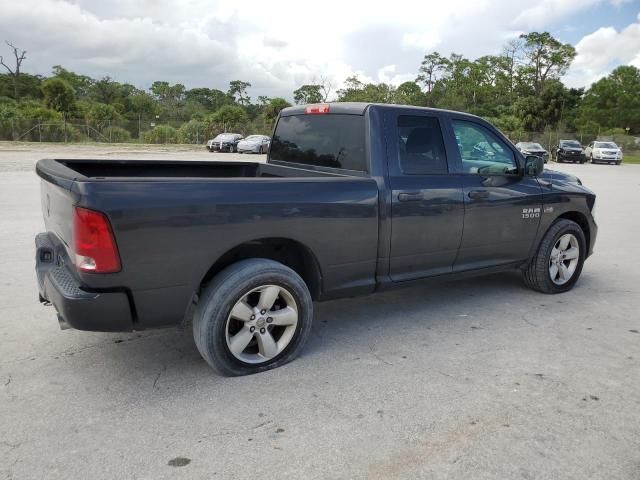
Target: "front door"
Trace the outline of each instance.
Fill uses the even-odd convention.
[[[523,261],[528,258],[542,216],[542,190],[536,178],[524,175],[515,150],[500,136],[482,123],[471,120],[452,117],[451,125],[459,155],[459,167],[463,184],[463,195],[465,207],[464,230],[459,253],[454,266],[454,271],[475,269]]]
[[[440,121],[436,114],[409,109],[388,111],[385,115],[387,138],[387,153],[390,185],[392,192],[392,224],[390,256],[390,275],[393,281],[409,280],[451,272],[457,255],[462,234],[464,207],[460,177],[449,173],[448,155],[455,154],[445,148]]]

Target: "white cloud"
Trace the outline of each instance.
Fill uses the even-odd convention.
[[[637,23],[633,23],[620,31],[610,27],[603,27],[584,37],[576,44],[576,57],[565,79],[567,85],[578,87],[587,86],[606,75],[616,66],[622,64],[634,65],[640,68],[640,15]]]
[[[75,71],[97,77],[108,75],[146,89],[154,79],[184,83],[187,87],[204,86],[226,89],[230,80],[240,79],[252,82],[252,96],[262,95],[291,97],[291,92],[299,85],[324,76],[332,79],[336,89],[347,76],[357,73],[363,80],[384,81],[395,85],[414,78],[423,55],[433,48],[445,54],[455,51],[471,58],[499,51],[504,42],[529,28],[541,28],[564,21],[578,11],[603,0],[450,0],[425,4],[424,0],[409,0],[390,6],[388,1],[372,0],[367,3],[326,0],[320,5],[291,0],[280,0],[276,3],[257,0],[5,0],[0,3],[0,30],[4,37],[29,51],[24,70],[48,75],[52,65],[60,64]],[[607,0],[616,5],[625,0]]]

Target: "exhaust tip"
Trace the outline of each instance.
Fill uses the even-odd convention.
[[[72,329],[73,328],[64,318],[59,315],[57,315],[58,320],[61,331],[62,330]]]

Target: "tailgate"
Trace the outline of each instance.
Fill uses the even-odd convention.
[[[70,253],[70,247],[72,243],[73,206],[76,200],[74,194],[68,190],[56,185],[54,185],[45,180],[41,180],[41,203],[46,231],[53,233],[65,246],[67,253]]]
[[[74,181],[72,177],[57,168],[46,168],[51,165],[48,160],[38,162],[36,170],[41,179],[41,207],[46,231],[54,234],[57,240],[61,242],[70,256],[72,241],[73,206],[79,202],[79,195],[71,190]]]

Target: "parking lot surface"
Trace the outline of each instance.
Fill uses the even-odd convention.
[[[575,478],[640,479],[640,216],[636,207],[640,184],[640,165],[549,165],[576,174],[598,194],[596,218],[600,229],[594,256],[588,260],[575,290],[553,297],[526,290],[517,274],[502,274],[454,283],[421,286],[364,297],[317,304],[313,332],[302,356],[290,364],[266,373],[237,379],[216,376],[198,354],[189,330],[175,329],[119,334],[60,331],[52,308],[39,305],[33,263],[33,236],[42,230],[38,179],[32,170],[35,159],[49,157],[227,159],[244,157],[189,148],[22,146],[0,145],[0,371],[0,478],[23,479],[302,478],[561,479]]]

